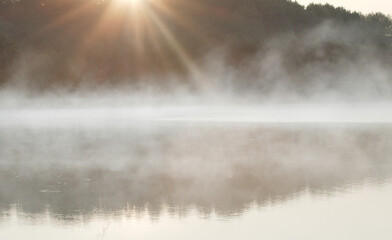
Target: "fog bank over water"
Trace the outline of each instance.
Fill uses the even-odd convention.
[[[381,25],[375,28],[356,21],[343,22],[331,19],[323,21],[317,25],[301,32],[283,32],[258,42],[252,53],[243,58],[235,59],[230,58],[232,50],[229,45],[217,46],[206,53],[198,60],[188,62],[186,71],[181,73],[175,71],[158,73],[153,72],[140,76],[131,74],[126,77],[108,76],[103,80],[97,79],[87,72],[76,82],[66,78],[51,78],[45,65],[50,61],[50,56],[45,56],[45,52],[22,53],[19,60],[15,62],[12,74],[0,89],[0,108],[25,107],[97,107],[155,105],[201,105],[220,104],[233,105],[237,104],[294,103],[379,103],[392,101],[392,56],[390,48],[392,32],[392,26],[384,26],[389,20],[379,16],[374,16]]]
[[[349,124],[362,123],[392,123],[392,111],[389,104],[377,105],[371,105],[347,105],[343,106],[329,105],[283,105],[251,106],[247,105],[243,106],[229,106],[225,105],[219,106],[163,106],[157,107],[145,106],[122,108],[62,108],[16,109],[0,110],[0,126],[12,128],[24,127],[41,128],[78,128],[82,127],[87,128],[104,128],[108,129],[125,128],[135,125],[148,126],[159,125],[163,123],[216,123],[259,124],[264,123],[345,123]]]
[[[23,56],[11,79],[0,91],[0,195],[3,212],[15,208],[32,215],[46,211],[67,219],[90,213],[98,209],[112,214],[129,206],[142,210],[147,207],[152,215],[159,215],[163,203],[171,206],[175,215],[195,206],[202,214],[215,211],[224,216],[244,212],[253,202],[261,206],[290,199],[305,191],[317,194],[333,194],[357,184],[382,183],[390,178],[390,166],[392,107],[391,56],[374,45],[373,39],[362,38],[369,33],[354,23],[342,24],[332,21],[325,21],[316,27],[301,33],[284,33],[261,44],[253,56],[233,64],[226,56],[228,52],[225,46],[210,52],[186,74],[151,75],[126,83],[108,78],[106,83],[97,84],[94,78],[87,77],[77,85],[58,84],[48,85],[43,78],[32,79],[31,73],[39,70],[46,62],[23,61]]]

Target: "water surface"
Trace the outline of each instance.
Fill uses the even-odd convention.
[[[132,124],[115,126],[94,126],[40,127],[34,126],[0,127],[0,240],[25,239],[163,239],[315,239],[390,239],[392,235],[388,222],[392,215],[392,160],[392,124],[279,124],[158,122],[154,124],[136,122]]]

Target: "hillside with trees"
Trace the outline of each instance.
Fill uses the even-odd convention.
[[[77,87],[87,79],[99,85],[135,82],[146,76],[160,76],[173,73],[187,75],[194,67],[202,64],[206,56],[217,49],[225,49],[225,60],[234,67],[242,64],[258,55],[266,54],[270,45],[285,38],[295,39],[282,45],[284,49],[285,68],[294,71],[316,61],[323,62],[333,61],[343,56],[348,59],[353,58],[364,49],[371,49],[372,53],[387,63],[391,61],[392,35],[392,19],[380,13],[366,15],[330,5],[312,4],[306,7],[292,1],[280,0],[145,0],[138,9],[128,9],[118,5],[115,0],[3,0],[0,4],[0,82],[3,86],[11,84],[21,78],[26,78],[30,87],[43,89],[61,85]],[[322,25],[333,26],[335,36],[321,34],[317,39],[324,39],[319,44],[304,48],[302,36]]]

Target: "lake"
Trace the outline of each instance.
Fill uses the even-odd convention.
[[[0,128],[0,240],[33,239],[311,239],[391,239],[392,195],[392,124],[348,123],[254,123],[168,121],[152,122],[137,121],[129,124],[101,125],[37,125],[3,124]]]

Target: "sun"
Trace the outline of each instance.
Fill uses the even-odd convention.
[[[121,0],[124,1],[136,4],[139,3],[140,3],[144,0]]]
[[[135,6],[135,7],[140,5],[146,0],[118,0],[118,2],[122,5]]]

